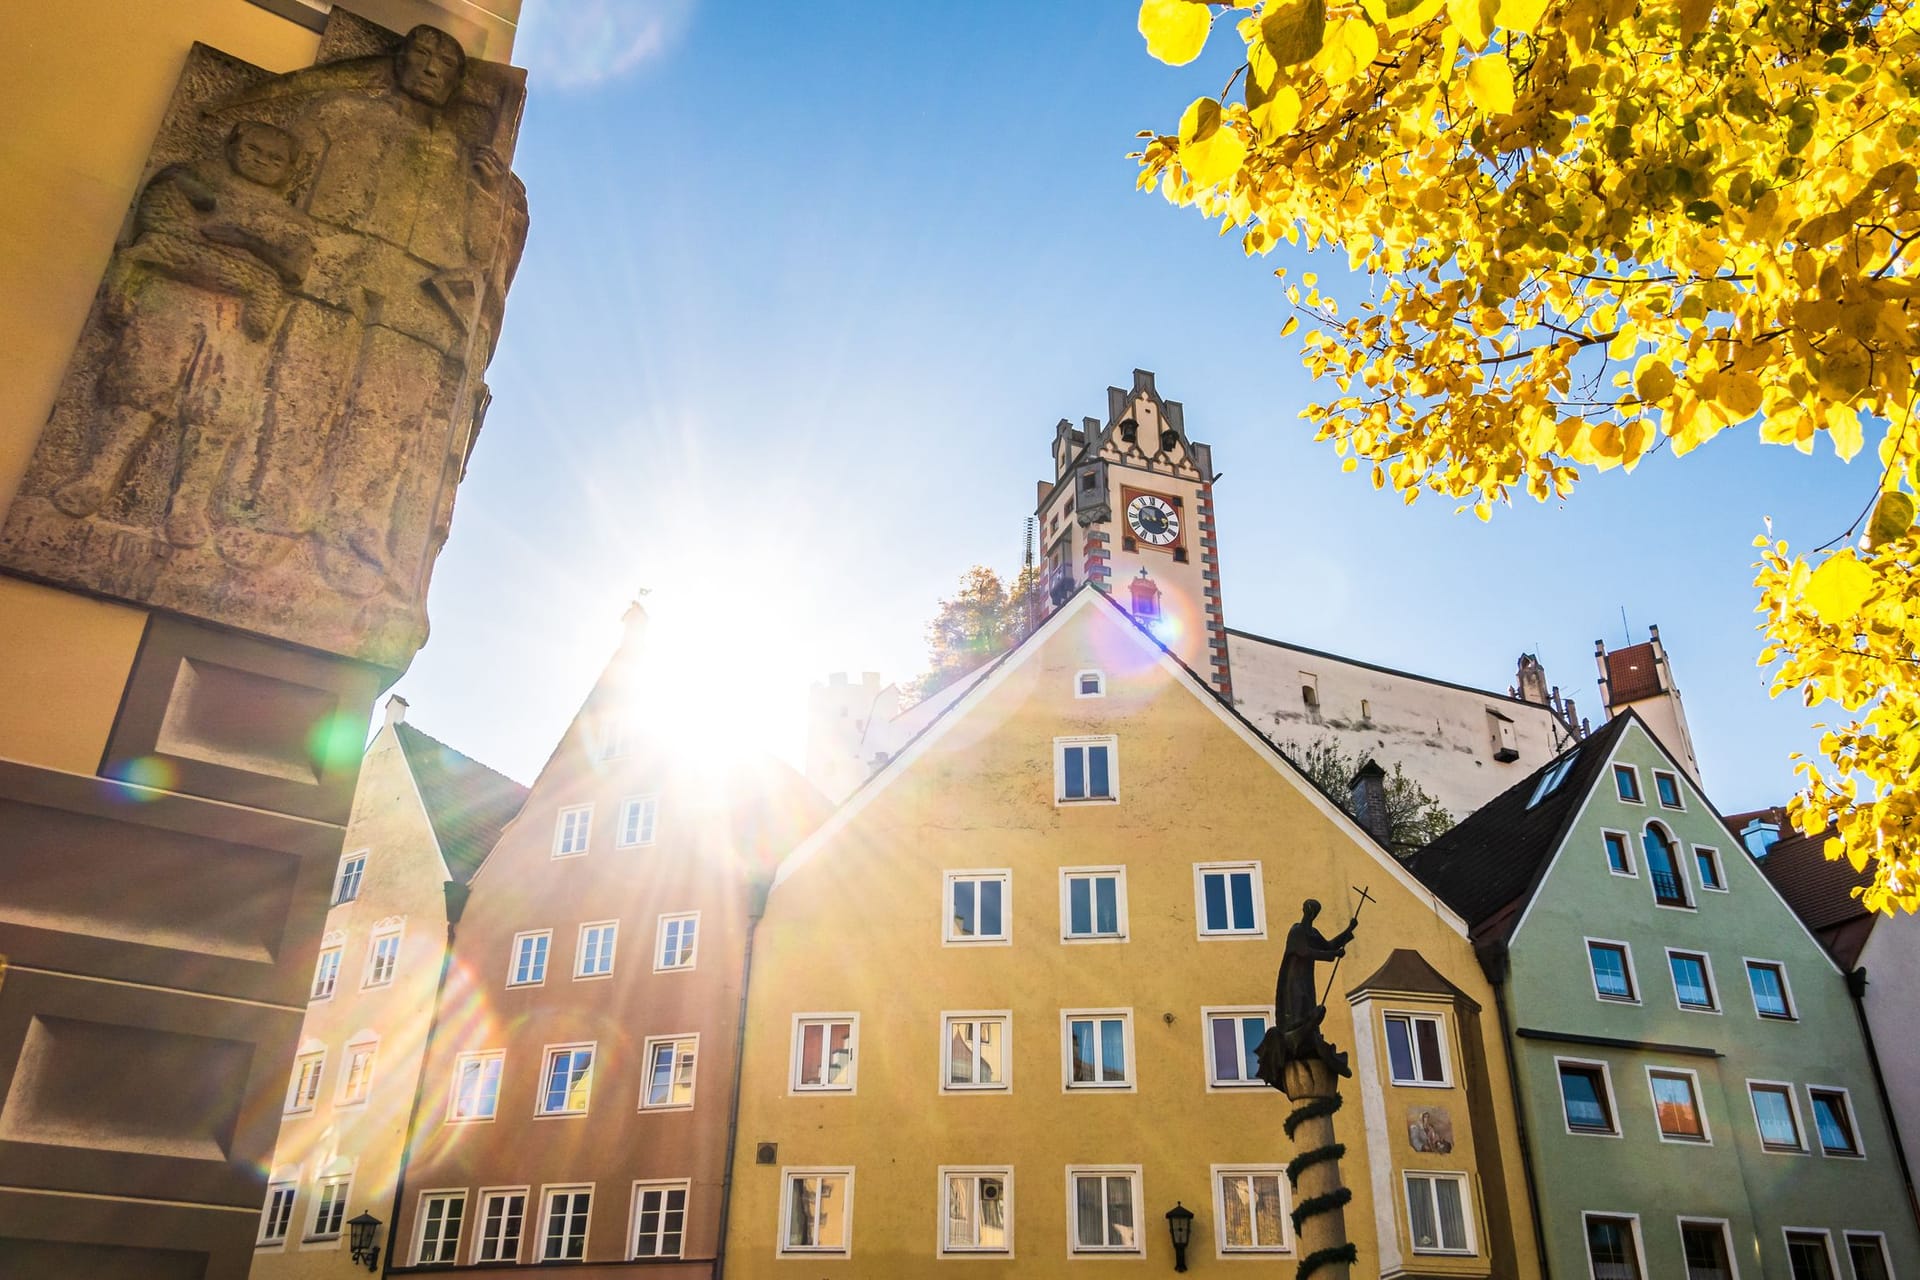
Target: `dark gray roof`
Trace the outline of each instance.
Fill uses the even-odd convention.
[[[466,884],[491,849],[507,822],[520,810],[527,794],[527,788],[401,721],[393,726],[449,871],[456,881]]]

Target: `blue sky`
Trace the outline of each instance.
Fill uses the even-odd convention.
[[[431,590],[432,638],[400,685],[418,727],[524,780],[535,774],[616,642],[625,605],[642,586],[668,658],[720,719],[798,761],[807,680],[863,667],[904,679],[922,668],[926,618],[971,563],[1012,571],[1056,420],[1104,413],[1105,388],[1146,367],[1214,452],[1228,624],[1393,666],[1504,690],[1521,650],[1539,651],[1550,677],[1595,715],[1593,640],[1637,640],[1656,622],[1672,655],[1709,791],[1725,811],[1773,802],[1791,788],[1787,752],[1816,744],[1797,696],[1769,701],[1755,655],[1751,542],[1769,514],[1781,535],[1811,547],[1843,532],[1875,485],[1870,472],[1728,434],[1685,460],[1658,455],[1633,473],[1590,477],[1567,504],[1505,508],[1486,526],[1430,498],[1411,509],[1348,474],[1296,414],[1313,397],[1271,268],[1342,270],[1301,256],[1249,260],[1196,214],[1134,190],[1134,131],[1172,128],[1186,102],[1225,79],[1224,48],[1181,70],[1148,59],[1127,0],[952,5],[725,5],[687,0],[531,0],[517,59],[530,66],[531,93],[515,166],[530,188],[532,231],[490,377],[495,396]]]

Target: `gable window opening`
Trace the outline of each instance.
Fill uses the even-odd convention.
[[[361,851],[343,859],[339,869],[332,905],[339,905],[354,901],[358,898],[367,859],[367,851]]]
[[[1204,937],[1237,935],[1259,937],[1265,934],[1260,868],[1258,864],[1200,864],[1196,866],[1200,922],[1200,935]]]
[[[789,1171],[784,1178],[782,1253],[846,1253],[849,1247],[849,1221],[851,1209],[852,1169],[829,1171]]]
[[[414,1257],[416,1265],[450,1264],[457,1262],[467,1194],[456,1192],[422,1192],[419,1215],[419,1228]]]
[[[793,1087],[797,1091],[852,1091],[855,1083],[856,1023],[849,1017],[800,1018],[796,1021]]]
[[[1704,846],[1695,846],[1694,855],[1700,886],[1703,890],[1725,892],[1727,888],[1721,872],[1718,852],[1715,848]]]
[[[636,1184],[634,1212],[635,1218],[634,1238],[630,1257],[635,1258],[679,1258],[683,1251],[688,1186],[684,1183]]]
[[[1712,984],[1709,959],[1703,954],[1669,950],[1668,955],[1677,1001],[1682,1009],[1693,1011],[1718,1012],[1717,1003]]]
[[[1110,802],[1117,799],[1117,739],[1109,737],[1097,739],[1056,739],[1056,802],[1061,803],[1084,802]]]
[[[1006,1253],[1011,1251],[1011,1169],[1000,1168],[991,1170],[943,1171],[944,1228],[941,1245],[942,1252],[987,1253]]]
[[[1441,1019],[1436,1015],[1390,1013],[1384,1017],[1391,1081],[1397,1085],[1444,1085],[1448,1083]]]
[[[1745,963],[1756,1014],[1763,1019],[1794,1020],[1795,1016],[1789,997],[1783,964],[1769,961],[1749,960]]]
[[[553,1188],[548,1191],[541,1257],[543,1261],[583,1261],[591,1202],[591,1189],[586,1187]]]
[[[401,934],[397,929],[376,934],[370,941],[368,967],[362,986],[370,988],[389,984],[394,977],[401,941]]]
[[[1118,1012],[1101,1013],[1088,1012],[1066,1014],[1069,1088],[1130,1088],[1132,1084],[1129,1061],[1130,1013]]]
[[[1657,905],[1674,907],[1690,907],[1684,878],[1679,868],[1673,841],[1663,828],[1656,824],[1649,824],[1643,833],[1642,842]]]
[[[1641,793],[1637,769],[1630,765],[1614,765],[1613,774],[1618,798],[1622,801],[1635,804],[1644,803]]]
[[[1650,1069],[1648,1073],[1659,1133],[1664,1140],[1708,1143],[1710,1138],[1700,1106],[1695,1076],[1690,1072]]]
[[[1627,877],[1637,876],[1631,852],[1629,837],[1625,832],[1605,831],[1603,837],[1609,870],[1612,874]]]
[[[629,798],[623,802],[620,815],[618,847],[631,847],[648,846],[654,844],[657,809],[657,798],[652,796]]]
[[[1207,1016],[1209,1063],[1209,1083],[1216,1087],[1258,1087],[1264,1084],[1258,1074],[1257,1050],[1271,1024],[1270,1014],[1263,1010],[1235,1010],[1231,1011],[1208,1011]]]
[[[557,819],[553,857],[557,858],[581,855],[587,852],[590,834],[592,805],[582,805],[561,809]]]
[[[1136,1225],[1137,1174],[1131,1171],[1075,1171],[1070,1172],[1074,1210],[1073,1247],[1075,1252],[1144,1253],[1144,1244]]]
[[[536,985],[543,983],[551,939],[551,931],[517,934],[514,941],[514,953],[509,986]]]
[[[1678,810],[1684,808],[1678,781],[1674,774],[1656,770],[1653,775],[1656,785],[1656,793],[1662,807]]]
[[[1862,1155],[1849,1097],[1845,1090],[1836,1088],[1810,1087],[1809,1092],[1815,1128],[1824,1155],[1855,1157]]]
[[[947,924],[946,941],[950,943],[1005,942],[1009,940],[1007,902],[1010,871],[947,873]]]
[[[943,1020],[946,1067],[943,1084],[947,1090],[1003,1090],[1008,1087],[1007,1062],[1010,1016],[1005,1014],[986,1015],[946,1015]]]
[[[522,1188],[513,1190],[483,1192],[477,1262],[519,1262],[529,1192]]]
[[[1405,1183],[1412,1251],[1416,1253],[1470,1254],[1475,1252],[1466,1215],[1465,1174],[1406,1173]]]
[[[1589,940],[1587,944],[1590,963],[1597,998],[1628,1003],[1638,1003],[1638,998],[1634,988],[1629,951],[1624,943],[1606,942]]]
[[[1123,940],[1126,935],[1125,878],[1123,869],[1063,869],[1063,939],[1076,941],[1101,940]]]
[[[1075,678],[1075,697],[1080,698],[1096,698],[1105,696],[1105,675],[1099,670],[1086,670],[1078,673]]]

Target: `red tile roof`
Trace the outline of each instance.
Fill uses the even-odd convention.
[[[1662,692],[1654,650],[1652,643],[1643,643],[1607,653],[1605,657],[1609,690],[1608,707],[1617,710],[1630,703],[1658,695]]]

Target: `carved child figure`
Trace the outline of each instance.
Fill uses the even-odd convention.
[[[165,424],[178,424],[184,435],[165,528],[168,540],[179,546],[196,546],[208,537],[207,507],[229,450],[258,414],[267,359],[267,343],[287,305],[288,287],[303,282],[313,257],[313,223],[291,207],[281,193],[293,172],[298,146],[285,130],[256,120],[235,124],[224,146],[228,172],[212,173],[187,165],[170,165],[151,178],[135,207],[135,239],[117,253],[106,278],[107,314],[116,338],[97,385],[104,416],[100,444],[86,467],[52,494],[56,507],[74,517],[92,515],[121,484],[133,454]]]

